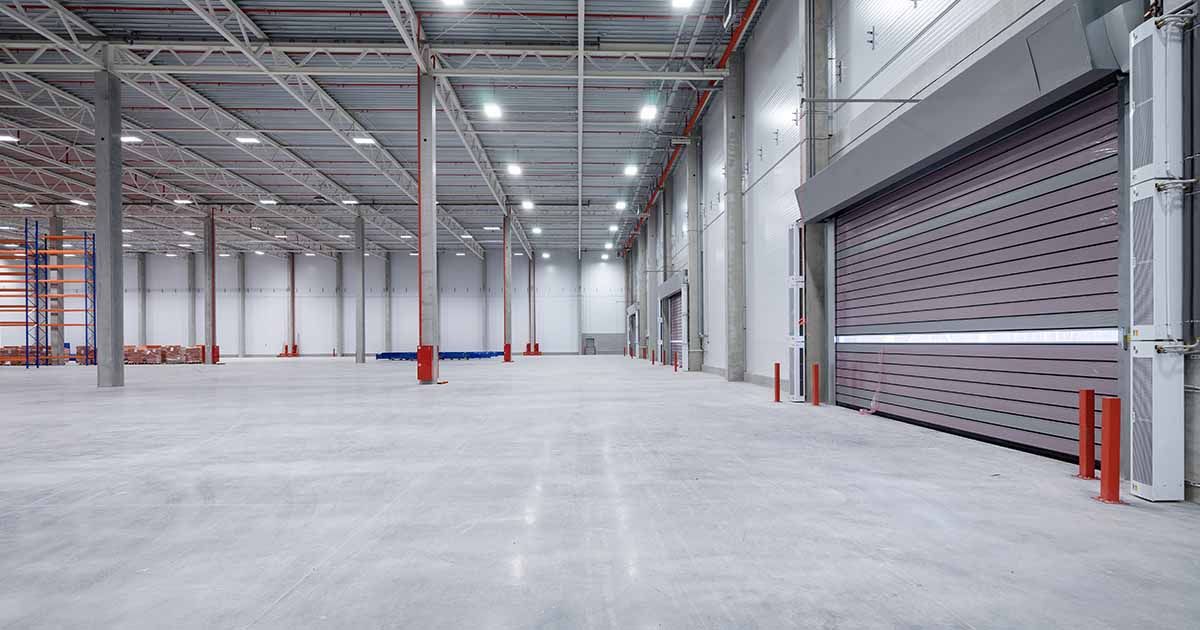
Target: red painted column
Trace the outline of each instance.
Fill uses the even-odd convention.
[[[1103,502],[1113,504],[1121,503],[1120,498],[1120,439],[1121,417],[1121,403],[1119,398],[1102,398],[1102,423],[1101,492],[1097,499]]]
[[[1082,479],[1095,479],[1095,392],[1091,389],[1084,389],[1079,391],[1078,417],[1079,423],[1079,443],[1078,447],[1079,461],[1079,471],[1077,476]]]

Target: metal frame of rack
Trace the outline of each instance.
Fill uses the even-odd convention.
[[[24,312],[24,321],[0,321],[0,326],[24,326],[25,340],[21,362],[26,368],[65,362],[73,358],[82,365],[95,364],[96,323],[95,262],[95,235],[85,233],[74,235],[51,235],[43,233],[39,222],[26,219],[22,241],[8,240],[2,241],[11,250],[18,246],[22,249],[6,256],[0,249],[0,260],[22,259],[22,264],[0,264],[0,275],[10,284],[18,284],[12,278],[20,277],[24,286],[0,288],[0,297],[23,298],[23,304],[7,304],[0,312]],[[64,353],[64,348],[49,348],[52,328],[84,327],[84,347],[73,356]],[[67,313],[83,313],[83,323],[65,322]],[[83,300],[83,308],[69,308],[67,300]],[[80,278],[65,278],[67,269],[80,270]],[[81,264],[61,262],[66,256],[81,257]],[[65,242],[82,242],[81,248],[65,248]],[[68,286],[81,285],[82,291],[68,292]],[[58,278],[50,278],[51,269],[59,271]],[[59,314],[58,322],[52,321],[51,314]],[[0,359],[11,364],[12,356]],[[54,263],[50,262],[52,256],[61,259]]]

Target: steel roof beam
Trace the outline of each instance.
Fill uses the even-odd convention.
[[[532,257],[532,251],[523,227],[519,219],[509,206],[508,196],[488,156],[487,151],[448,79],[442,76],[437,82],[436,97],[496,201],[502,214],[511,215],[513,232],[526,254]],[[424,73],[434,69],[431,50],[421,44],[421,28],[419,19],[409,0],[382,0],[383,3],[414,61]]]
[[[215,31],[227,40],[253,64],[266,74],[363,159],[390,182],[415,200],[417,196],[417,183],[388,150],[331,96],[308,76],[271,74],[268,68],[255,54],[255,44],[265,39],[265,33],[231,0],[181,0]],[[465,237],[460,225],[439,207],[439,222],[451,229],[460,229],[452,235],[466,248],[478,257],[483,258],[482,247]],[[218,12],[218,6],[227,11],[223,19]],[[376,217],[391,222],[389,218],[380,214]],[[343,201],[347,197],[343,190]]]

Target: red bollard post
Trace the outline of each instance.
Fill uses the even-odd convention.
[[[1079,444],[1078,448],[1079,464],[1079,471],[1077,476],[1082,479],[1089,480],[1095,479],[1095,392],[1091,389],[1084,389],[1079,391],[1079,403],[1078,407],[1079,421]]]
[[[649,354],[651,355],[650,356],[651,364],[654,365],[656,364],[656,360],[658,355],[658,351],[654,351]]]
[[[679,364],[679,360],[678,353],[673,353],[673,364],[674,372],[678,373]]]
[[[820,369],[819,364],[814,363],[812,366],[812,406],[820,406]]]
[[[1105,503],[1114,504],[1123,503],[1120,499],[1120,448],[1121,404],[1119,398],[1102,398],[1102,425],[1101,488],[1100,496],[1095,498]]]
[[[777,361],[774,365],[774,402],[779,403],[781,402],[781,376],[780,378],[781,364]]]

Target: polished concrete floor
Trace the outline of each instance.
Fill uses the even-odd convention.
[[[704,374],[685,374],[618,357],[543,357],[507,365],[491,362],[442,364],[447,386],[417,387],[412,364],[319,359],[234,361],[224,366],[141,366],[130,368],[125,390],[97,391],[87,368],[0,369],[0,628],[614,628],[1200,628],[1200,504],[1106,506],[1091,499],[1097,484],[1073,479],[1071,465],[845,410],[769,403],[769,390]]]

